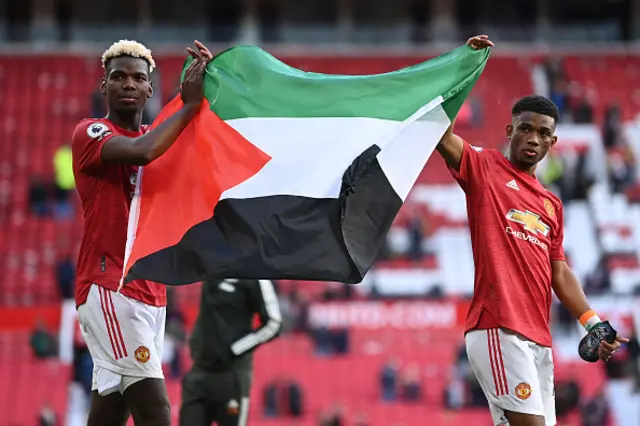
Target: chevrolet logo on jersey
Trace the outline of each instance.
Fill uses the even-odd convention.
[[[509,220],[523,225],[525,230],[529,231],[535,234],[539,233],[546,237],[549,233],[550,227],[540,220],[540,215],[539,215],[527,210],[524,212],[514,209],[512,209],[507,213],[506,218]]]

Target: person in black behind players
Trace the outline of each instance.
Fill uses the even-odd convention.
[[[203,282],[200,310],[190,341],[191,356],[194,362],[193,366],[183,379],[180,426],[209,426],[215,421],[220,426],[243,426],[247,424],[250,389],[252,380],[253,360],[253,351],[259,346],[276,337],[281,331],[282,321],[278,300],[272,283],[267,280],[249,280],[228,279]],[[253,320],[256,313],[260,318],[260,328],[253,330]]]

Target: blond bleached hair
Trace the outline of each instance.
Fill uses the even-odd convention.
[[[127,56],[144,59],[149,65],[149,71],[152,72],[156,66],[153,58],[151,54],[151,50],[139,42],[130,40],[121,40],[114,43],[102,54],[102,67],[106,69],[106,65],[110,60],[118,57]]]

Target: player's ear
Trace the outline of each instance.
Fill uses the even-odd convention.
[[[505,127],[505,133],[506,137],[510,139],[512,137],[513,131],[513,125],[511,124],[507,124]]]
[[[556,144],[558,139],[556,135],[555,134],[552,138],[552,142],[551,143],[550,148],[553,148]]]
[[[147,96],[147,98],[151,98],[153,95],[154,91],[153,86],[153,84],[150,80],[149,84]]]
[[[101,80],[100,89],[101,94],[106,97],[107,93],[106,84],[106,80],[104,76]]]

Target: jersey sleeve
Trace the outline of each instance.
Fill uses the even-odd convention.
[[[88,120],[81,123],[75,128],[72,139],[72,147],[73,161],[76,168],[80,171],[87,173],[97,173],[101,171],[104,164],[101,159],[101,150],[105,143],[114,136],[112,130],[105,124],[99,121],[94,121]]]
[[[282,318],[276,293],[272,282],[268,280],[260,280],[256,283],[251,283],[249,288],[250,300],[253,311],[259,315],[260,319],[261,325],[258,329],[239,339],[231,345],[231,350],[234,355],[241,355],[246,352],[256,349],[259,346],[275,338],[281,332],[282,326]]]
[[[476,185],[484,181],[487,169],[487,161],[489,153],[481,148],[473,146],[467,142],[463,140],[463,149],[461,162],[459,171],[449,167],[448,168],[451,174],[456,180],[462,189],[467,193]]]
[[[564,240],[564,217],[563,208],[560,202],[557,211],[557,225],[552,235],[551,245],[549,254],[552,261],[556,260],[561,261],[567,260],[566,259],[563,246]]]

